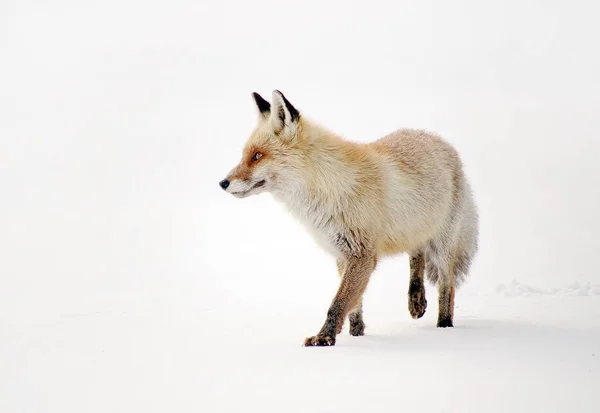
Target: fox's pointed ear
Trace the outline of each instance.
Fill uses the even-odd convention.
[[[273,90],[272,97],[273,107],[271,111],[271,122],[275,133],[280,134],[283,130],[291,134],[295,131],[297,122],[300,116],[299,112],[285,97],[279,90]]]
[[[255,92],[254,91],[252,95],[257,106],[261,119],[266,119],[270,116],[271,107],[270,103],[263,98],[257,93]]]

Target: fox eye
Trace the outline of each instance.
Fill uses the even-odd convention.
[[[255,152],[252,157],[251,160],[253,161],[257,161],[262,158],[263,154],[259,152]]]

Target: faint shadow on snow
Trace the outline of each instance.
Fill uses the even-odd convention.
[[[543,295],[553,295],[576,296],[583,296],[600,295],[600,285],[587,282],[582,282],[574,281],[572,284],[565,288],[553,288],[547,289],[535,287],[515,280],[513,280],[507,284],[502,283],[496,286],[496,293],[509,297],[514,296]]]
[[[548,353],[561,354],[569,354],[571,350],[577,349],[582,358],[596,357],[597,349],[592,343],[598,339],[598,330],[590,331],[572,328],[566,325],[544,325],[533,322],[526,322],[495,320],[469,319],[458,323],[454,329],[440,329],[425,327],[412,329],[400,328],[396,331],[380,332],[373,331],[363,337],[357,338],[344,335],[338,338],[339,347],[361,348],[381,352],[407,352],[415,354],[426,353],[430,355],[452,354],[457,357],[461,355],[466,358],[485,359],[492,356],[497,357],[502,354],[507,357],[523,356],[521,358],[547,360]]]

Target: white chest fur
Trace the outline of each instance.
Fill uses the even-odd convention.
[[[331,211],[315,200],[309,198],[300,193],[292,193],[280,194],[274,196],[278,199],[285,205],[294,218],[300,221],[321,248],[330,254],[337,258],[342,258],[342,253],[335,241],[339,236],[340,230],[336,225]]]

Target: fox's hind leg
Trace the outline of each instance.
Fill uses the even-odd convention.
[[[455,283],[454,264],[451,262],[444,265],[445,268],[438,268],[438,270],[440,277],[438,281],[439,305],[439,310],[437,323],[437,327],[445,328],[448,327],[453,327],[453,322],[455,298],[455,290],[456,288]]]
[[[425,258],[422,251],[418,251],[411,254],[409,259],[410,267],[410,277],[408,293],[408,307],[410,315],[415,319],[421,318],[425,313],[427,306],[427,302],[425,292],[424,280]]]
[[[430,242],[426,251],[427,257],[427,276],[430,281],[437,284],[438,292],[438,314],[437,327],[453,327],[454,308],[456,284],[455,268],[456,256],[455,248],[451,244],[444,240],[437,239]]]
[[[350,325],[349,331],[352,336],[364,336],[365,324],[363,319],[362,296],[356,308],[349,313],[348,317]],[[337,266],[340,277],[343,277],[345,269],[345,262],[342,260],[337,260]],[[343,326],[340,326],[338,333],[339,335]]]

